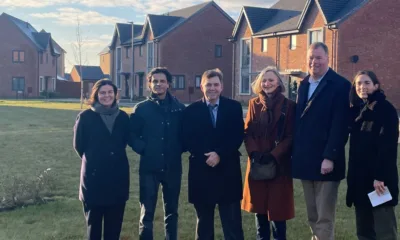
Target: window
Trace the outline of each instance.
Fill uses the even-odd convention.
[[[139,47],[139,56],[143,56],[143,49],[141,44]]]
[[[215,45],[215,57],[218,58],[222,57],[222,45]]]
[[[24,62],[25,56],[25,52],[20,50],[15,50],[12,52],[13,58],[13,62],[16,63],[20,63]]]
[[[154,43],[152,42],[148,42],[147,49],[147,67],[149,73],[154,66]]]
[[[294,50],[296,49],[297,41],[297,35],[290,35],[290,47],[289,45],[290,50]]]
[[[41,51],[39,54],[39,58],[40,64],[43,64],[43,54]]]
[[[13,77],[12,80],[12,91],[24,91],[25,87],[25,81],[24,77]]]
[[[250,44],[251,44],[250,39],[245,39],[241,40],[241,50],[240,52],[241,56],[240,81],[240,87],[239,91],[241,95],[242,94],[246,95],[250,94],[250,85],[251,87],[250,80],[250,55],[251,57]]]
[[[267,52],[268,46],[268,39],[267,38],[263,38],[262,40],[261,49],[262,52]]]
[[[185,89],[185,77],[182,75],[174,75],[176,76],[172,76],[172,88],[175,89]]]
[[[42,92],[46,90],[46,86],[44,77],[39,77],[39,91]]]
[[[47,52],[46,54],[46,64],[48,64],[49,58],[49,54]]]
[[[201,82],[201,76],[200,75],[196,75],[195,78],[195,86],[196,88],[200,88]]]
[[[126,59],[130,58],[129,57],[129,48],[125,48],[126,50]]]
[[[292,101],[296,101],[297,100],[297,96],[298,86],[297,82],[295,78],[291,76],[289,76],[288,91],[288,95],[289,99],[294,100]]]
[[[315,42],[323,42],[323,30],[321,29],[317,30],[309,30],[309,44],[311,44]]]
[[[56,78],[52,78],[52,90],[55,91],[56,91]]]

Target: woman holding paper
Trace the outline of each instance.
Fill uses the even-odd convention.
[[[386,97],[380,87],[380,83],[376,75],[370,71],[360,71],[355,77],[352,86],[350,97],[351,108],[349,165],[347,179],[348,187],[346,201],[348,207],[355,206],[357,234],[359,240],[379,239],[388,239],[393,240],[397,239],[397,226],[394,207],[398,204],[398,196],[399,192],[398,185],[397,156],[397,152],[399,132],[399,120],[396,110]],[[375,191],[376,195],[372,205],[368,194]],[[391,196],[391,200],[388,201],[388,195],[390,191]],[[377,201],[381,203],[373,208]]]

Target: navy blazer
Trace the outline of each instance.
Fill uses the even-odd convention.
[[[242,107],[239,102],[220,96],[215,129],[213,126],[209,109],[204,99],[193,103],[184,110],[183,119],[183,137],[185,148],[190,152],[189,163],[189,203],[209,204],[224,203],[231,203],[242,199],[242,181],[239,149],[242,143],[244,135],[244,125]],[[220,162],[216,167],[211,167],[206,164],[207,157],[203,154],[214,151],[220,156]]]
[[[308,101],[309,79],[310,75],[303,79],[299,86],[297,104],[293,154],[292,159],[292,173],[294,178],[305,180],[320,181],[338,181],[344,179],[345,175],[345,146],[348,136],[348,120],[350,104],[349,103],[349,94],[351,86],[350,82],[330,68],[321,81],[309,100]],[[334,162],[334,170],[330,173],[326,175],[321,175],[321,164],[324,159],[328,159]]]

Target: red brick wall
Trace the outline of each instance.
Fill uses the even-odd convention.
[[[25,97],[37,97],[39,93],[38,90],[38,54],[36,49],[32,42],[12,23],[8,19],[5,15],[0,16],[0,28],[2,33],[8,33],[6,34],[0,34],[0,85],[1,83],[0,92],[0,98],[4,97],[6,98],[11,97],[15,97],[16,93],[12,91],[12,77],[25,77]],[[25,61],[22,63],[12,63],[12,50],[20,50],[25,51]],[[28,89],[32,90],[32,93],[28,94]]]
[[[339,72],[350,80],[352,80],[357,71],[365,69],[372,70],[376,73],[381,82],[381,86],[390,101],[394,104],[397,109],[400,109],[400,83],[399,79],[400,73],[400,55],[397,50],[400,49],[400,13],[400,5],[398,0],[373,0],[342,23],[339,27],[338,69]],[[354,55],[358,55],[360,60],[356,63],[351,63],[350,57]]]
[[[324,18],[319,9],[315,4],[311,4],[310,8],[305,17],[300,33],[296,34],[296,49],[293,50],[289,49],[290,41],[290,35],[279,36],[279,55],[277,60],[277,51],[278,37],[268,37],[268,46],[266,52],[262,52],[262,38],[252,38],[252,48],[251,71],[254,73],[259,72],[264,68],[268,66],[276,66],[282,72],[288,69],[299,69],[305,73],[307,72],[306,59],[308,44],[308,30],[323,28],[324,34],[324,41],[328,46],[330,53],[330,64],[334,66],[333,61],[334,59],[332,51],[333,36],[332,31],[327,29],[325,26]],[[247,101],[255,95],[239,95],[239,77],[240,68],[239,64],[240,60],[240,39],[251,36],[251,33],[246,21],[243,21],[240,27],[236,43],[235,44],[235,57],[236,61],[235,65],[236,95],[236,99],[243,101]],[[293,76],[293,79],[300,81],[302,76]],[[288,77],[284,75],[285,84],[287,85]],[[256,76],[254,74],[253,79],[254,80]]]
[[[201,12],[166,36],[165,38],[161,39],[159,48],[160,52],[159,66],[164,66],[168,68],[173,75],[184,75],[186,83],[184,90],[172,90],[173,94],[183,101],[193,101],[199,99],[202,95],[200,88],[195,88],[194,94],[189,95],[189,87],[195,87],[195,75],[201,75],[206,70],[214,68],[220,68],[224,75],[224,88],[223,95],[231,97],[232,89],[232,44],[226,39],[231,35],[234,25],[216,8],[212,4]],[[222,58],[216,58],[214,50],[216,44],[222,45]]]
[[[43,52],[43,64],[40,63],[39,66],[39,75],[48,77],[55,78],[57,73],[56,72],[56,64],[53,65],[53,56],[51,55],[50,44],[49,44],[45,52]],[[46,57],[47,56],[49,57]]]
[[[57,80],[56,85],[56,87],[57,97],[64,98],[80,98],[80,82],[61,81]]]
[[[104,74],[110,74],[111,70],[111,53],[107,53],[105,54],[101,54],[100,57],[100,67],[102,70]]]

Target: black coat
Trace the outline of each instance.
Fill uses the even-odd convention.
[[[374,191],[373,183],[375,180],[383,181],[391,193],[393,199],[385,204],[393,206],[397,205],[399,192],[398,181],[397,154],[399,131],[399,119],[395,108],[387,101],[382,93],[377,92],[369,98],[367,107],[361,111],[362,107],[358,106],[351,107],[351,123],[349,159],[349,166],[347,179],[348,187],[346,201],[349,208],[353,203],[355,206],[372,207],[367,194]]]
[[[74,128],[74,137],[73,144],[74,148],[82,160],[80,180],[80,184],[79,199],[86,203],[96,205],[107,205],[120,204],[126,202],[129,197],[129,165],[126,153],[126,149],[129,139],[129,117],[125,112],[120,111],[115,121],[112,133],[111,135],[99,114],[89,109],[80,113],[77,118]]]
[[[183,129],[183,137],[185,146],[191,154],[189,158],[189,202],[202,204],[207,203],[231,203],[242,199],[242,181],[239,149],[242,143],[244,135],[244,124],[242,110],[242,106],[238,102],[221,96],[218,108],[216,128],[213,127],[210,113],[205,101],[201,99],[187,107],[184,112]],[[220,163],[213,168],[206,164],[207,157],[203,154],[214,151],[220,156]]]
[[[292,159],[292,173],[294,178],[305,180],[318,181],[338,181],[344,179],[345,175],[345,145],[347,141],[348,135],[349,94],[351,85],[349,81],[339,75],[330,68],[309,100],[307,100],[309,87],[309,75],[301,81],[298,91],[298,98],[296,110],[296,117],[293,154]],[[326,175],[321,175],[321,164],[324,159],[328,159],[334,162],[334,170],[330,173]]]
[[[137,104],[134,108],[130,118],[132,149],[140,155],[140,162],[139,173],[152,173],[166,171],[175,174],[182,174],[182,161],[181,156],[183,151],[181,131],[182,116],[185,106],[174,97],[168,94],[165,103],[168,106],[159,106],[160,102],[156,99],[150,98]]]

